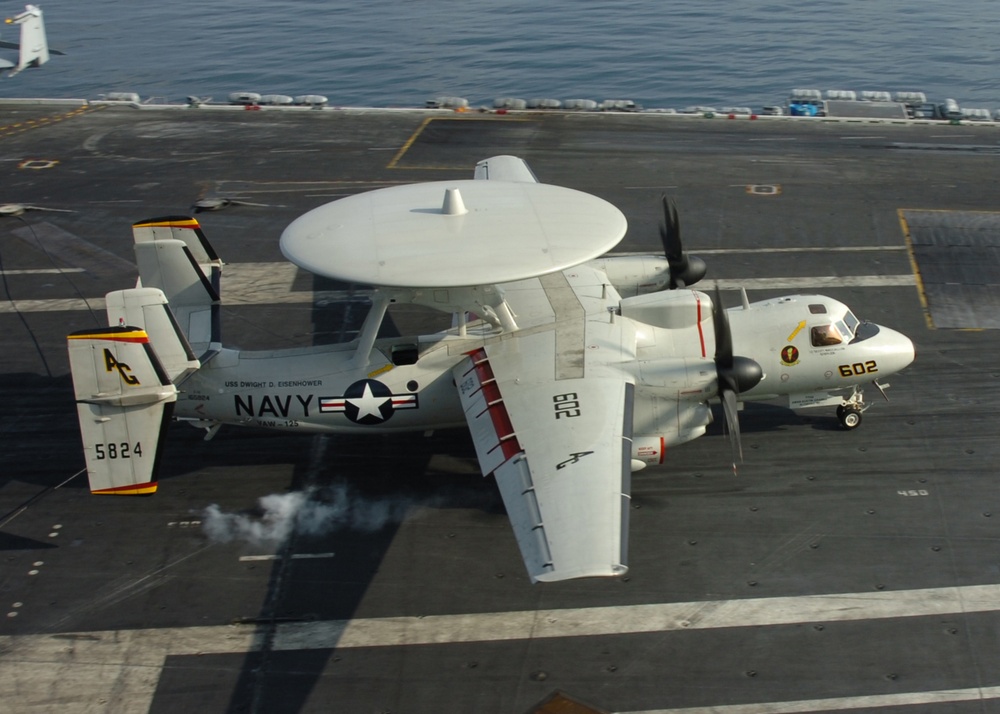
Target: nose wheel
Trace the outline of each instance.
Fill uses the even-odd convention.
[[[860,426],[862,419],[862,408],[856,404],[842,405],[837,407],[837,417],[842,427],[847,430],[852,430]]]
[[[870,406],[864,402],[862,389],[858,386],[855,386],[853,391],[849,397],[845,398],[843,403],[837,407],[837,417],[842,427],[846,430],[852,430],[857,428],[862,423],[862,413]],[[884,395],[884,387],[876,382],[875,384]]]

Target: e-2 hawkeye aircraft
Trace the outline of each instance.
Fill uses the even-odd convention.
[[[665,199],[664,256],[601,257],[625,236],[627,220],[613,204],[580,191],[539,183],[523,159],[501,155],[478,163],[473,179],[391,187],[343,198],[310,211],[290,224],[281,236],[281,250],[290,261],[314,274],[374,287],[373,303],[357,338],[348,343],[277,351],[242,351],[221,346],[219,324],[221,263],[194,219],[173,217],[139,222],[133,227],[140,286],[107,295],[108,328],[75,332],[67,340],[91,490],[102,495],[154,493],[161,439],[171,416],[192,421],[213,435],[222,423],[316,432],[402,431],[468,426],[483,475],[494,475],[532,582],[625,573],[631,472],[663,463],[667,449],[703,435],[713,418],[709,400],[720,398],[736,460],[739,454],[738,402],[787,395],[793,407],[836,405],[844,427],[856,428],[866,405],[860,386],[900,371],[914,360],[913,343],[897,331],[859,320],[846,305],[825,296],[799,295],[749,303],[728,310],[691,286],[705,274],[704,262],[682,251],[676,212]],[[429,306],[453,315],[453,327],[438,334],[376,339],[380,323],[393,302]]]

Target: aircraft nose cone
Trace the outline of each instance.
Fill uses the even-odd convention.
[[[900,371],[912,363],[915,358],[915,348],[913,342],[906,336],[892,329],[880,326],[880,355],[878,359],[880,372],[892,373]]]

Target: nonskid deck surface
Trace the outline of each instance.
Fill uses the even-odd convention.
[[[558,690],[580,711],[708,712],[799,711],[1000,712],[995,643],[1000,633],[997,461],[998,335],[980,324],[976,294],[991,294],[999,276],[992,263],[997,135],[994,127],[783,123],[602,115],[474,117],[416,112],[224,112],[4,105],[0,119],[0,202],[48,208],[0,218],[0,257],[4,274],[0,503],[3,568],[0,580],[0,692],[7,711],[175,711],[534,712]],[[367,309],[366,290],[299,272],[281,259],[277,236],[295,217],[334,198],[402,183],[470,178],[475,161],[501,152],[525,157],[541,180],[594,194],[621,208],[630,223],[621,251],[658,251],[659,195],[666,190],[678,203],[686,247],[705,258],[731,306],[743,284],[753,298],[816,291],[847,302],[859,316],[899,329],[916,343],[916,363],[893,379],[887,404],[874,392],[861,429],[841,432],[832,410],[792,412],[776,404],[750,404],[741,415],[746,462],[733,477],[722,429],[668,453],[668,468],[634,475],[628,576],[530,586],[498,494],[479,474],[471,441],[464,432],[347,438],[224,428],[211,443],[181,423],[169,429],[158,494],[149,498],[99,498],[85,488],[64,336],[103,321],[103,294],[134,282],[130,225],[140,218],[187,213],[201,197],[247,202],[197,216],[226,265],[223,340],[245,348],[307,346],[351,339]],[[974,231],[977,285],[961,290],[946,279],[927,287],[921,277],[961,274],[962,250],[940,250],[941,237]],[[398,309],[387,328],[407,332],[438,329],[440,316]],[[312,517],[291,524],[281,516],[295,506]]]

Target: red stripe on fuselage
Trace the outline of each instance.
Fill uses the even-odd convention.
[[[702,308],[700,298],[696,292],[697,322],[698,332],[700,343],[701,354],[703,358],[707,356],[706,351],[705,342],[702,325]]]

